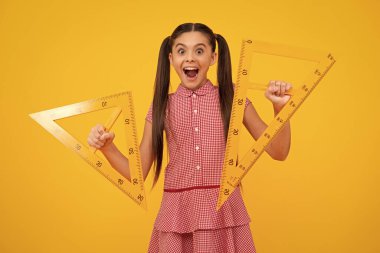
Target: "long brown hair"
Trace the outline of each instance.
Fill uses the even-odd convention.
[[[217,76],[217,80],[219,88],[219,98],[222,117],[224,124],[224,129],[225,141],[227,138],[228,130],[234,93],[232,79],[232,75],[230,53],[228,45],[225,39],[220,34],[214,34],[212,30],[206,25],[199,23],[185,23],[180,25],[174,30],[172,34],[164,39],[161,45],[158,60],[154,92],[152,117],[153,121],[152,125],[153,151],[155,155],[155,175],[152,188],[156,183],[160,174],[162,165],[163,147],[163,135],[165,120],[165,116],[168,99],[168,94],[170,82],[170,67],[169,54],[171,51],[174,41],[182,34],[187,32],[196,31],[200,32],[207,36],[213,52],[215,52],[216,47],[216,43],[218,43],[218,53]]]

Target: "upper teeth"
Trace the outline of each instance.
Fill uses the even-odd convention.
[[[183,69],[188,70],[197,70],[197,68],[191,67],[186,67]]]

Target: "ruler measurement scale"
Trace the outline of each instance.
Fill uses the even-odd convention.
[[[237,153],[238,147],[238,133],[242,123],[243,122],[238,120],[243,118],[243,112],[245,101],[245,96],[247,89],[246,85],[241,87],[241,82],[248,78],[247,73],[248,75],[247,69],[244,69],[244,62],[251,60],[251,54],[246,55],[246,43],[242,43],[239,64],[237,81],[235,85],[233,104],[231,111],[231,115],[229,128],[228,132],[226,148],[223,167],[218,201],[217,206],[218,210],[222,204],[222,199],[220,196],[230,195],[230,187],[225,187],[228,172],[233,171],[232,169],[236,166]]]
[[[272,44],[264,42],[248,40],[243,40],[241,50],[237,81],[231,114],[230,126],[229,128],[224,162],[217,205],[217,211],[239,184],[242,179],[248,172],[264,151],[266,147],[277,134],[310,94],[332,66],[336,62],[331,54],[323,55],[318,52],[281,45]],[[250,149],[236,167],[236,160],[238,152],[239,131],[242,125],[244,109],[244,104],[246,97],[246,92],[248,88],[255,88],[256,85],[249,82],[249,69],[253,52],[257,52],[267,54],[318,62],[319,63],[316,69],[304,83],[300,89],[293,89],[289,92],[292,96],[284,107],[275,117],[271,123]],[[261,84],[260,88],[264,87]]]
[[[146,202],[143,178],[139,151],[134,110],[132,96],[131,92],[124,92],[114,95],[90,100],[35,113],[30,114],[31,117],[67,147],[75,152],[94,168],[132,199],[140,206],[146,209]],[[109,108],[115,108],[107,122],[107,130],[109,130],[122,112],[124,118],[123,122],[127,131],[127,140],[128,157],[130,168],[131,182],[127,179],[96,154],[94,149],[88,148],[76,139],[54,121],[55,120]]]
[[[135,186],[140,186],[140,191],[144,193],[144,182],[142,170],[142,165],[140,155],[138,139],[137,134],[137,130],[135,118],[134,107],[132,96],[128,96],[128,103],[127,108],[130,108],[130,110],[124,111],[124,123],[127,127],[127,133],[132,133],[132,135],[126,135],[128,151],[129,163],[129,167],[138,168],[138,170],[134,170],[134,174],[131,173],[131,183]],[[139,194],[137,197],[139,201],[143,201],[145,199],[144,195]],[[128,143],[131,145],[128,147]]]

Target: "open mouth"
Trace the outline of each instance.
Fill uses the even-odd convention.
[[[195,67],[186,67],[184,68],[183,69],[183,70],[186,76],[190,78],[193,78],[197,76],[199,69]]]

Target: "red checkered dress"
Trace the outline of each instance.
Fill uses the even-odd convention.
[[[165,128],[169,150],[169,162],[165,169],[164,190],[161,206],[155,222],[149,247],[148,252],[152,253],[161,252],[168,253],[196,252],[219,253],[224,252],[233,253],[242,252],[247,253],[256,251],[249,225],[250,219],[243,201],[239,187],[234,191],[229,198],[217,212],[216,205],[218,199],[220,178],[222,170],[225,148],[223,125],[220,109],[218,88],[209,81],[195,91],[188,89],[180,85],[175,93],[169,95],[168,105],[166,112]],[[152,122],[152,104],[145,119]],[[251,102],[247,98],[246,106]]]

